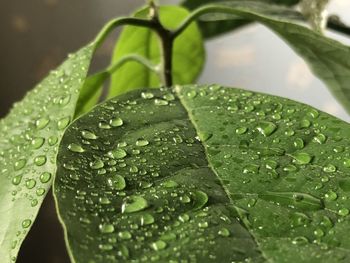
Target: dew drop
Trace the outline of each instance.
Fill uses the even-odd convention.
[[[219,235],[223,237],[227,237],[230,236],[230,231],[226,228],[221,228],[218,232]]]
[[[100,232],[104,234],[109,233],[113,233],[114,231],[115,230],[113,225],[111,224],[107,224],[108,223],[104,224],[100,224],[99,227]]]
[[[154,102],[155,105],[160,106],[165,106],[169,104],[170,103],[166,100],[160,99],[155,99]]]
[[[159,241],[154,242],[151,244],[151,248],[155,250],[156,251],[162,250],[166,248],[167,244],[163,241],[161,240],[157,240]]]
[[[41,137],[38,137],[34,139],[31,142],[32,146],[34,149],[38,149],[44,144],[45,140],[45,139]]]
[[[240,127],[235,130],[236,134],[237,134],[241,135],[246,133],[248,129],[246,128],[248,127]]]
[[[294,160],[296,164],[303,165],[310,163],[312,159],[312,156],[309,154],[305,152],[299,152],[297,153],[291,155],[291,156]]]
[[[42,155],[35,157],[34,160],[34,164],[38,166],[41,166],[45,164],[47,160],[46,156]]]
[[[65,117],[61,119],[57,122],[58,129],[62,130],[66,128],[70,122],[70,117]]]
[[[46,172],[45,172],[40,175],[40,179],[41,183],[46,183],[50,181],[52,175],[50,174],[52,173]]]
[[[327,164],[327,165],[323,167],[323,171],[327,173],[332,173],[336,171],[337,169],[334,165],[330,164]]]
[[[22,226],[23,228],[27,228],[31,225],[32,221],[30,219],[26,219],[22,221]]]
[[[93,140],[97,139],[97,136],[92,132],[87,130],[83,130],[81,133],[83,138],[89,140]]]
[[[123,120],[120,118],[117,118],[110,120],[110,125],[113,127],[119,127],[123,125]]]
[[[143,146],[147,146],[149,143],[149,141],[141,139],[136,141],[136,146],[143,147]]]
[[[107,179],[107,182],[110,187],[115,189],[118,190],[123,190],[126,186],[125,178],[120,175],[115,174],[115,175],[111,176],[113,177]]]
[[[81,153],[85,151],[82,147],[81,145],[74,143],[72,143],[68,145],[68,149],[72,152],[79,153]]]
[[[148,203],[146,199],[140,196],[133,195],[135,196],[131,196],[126,199],[122,206],[122,213],[129,213],[141,211],[147,208],[148,207]]]
[[[36,180],[32,179],[27,179],[25,183],[26,187],[29,189],[30,189],[34,188],[36,184]]]
[[[127,155],[126,151],[120,148],[116,148],[118,149],[113,150],[109,152],[108,151],[108,156],[112,158],[118,159],[122,159],[127,156]]]
[[[15,170],[17,171],[22,169],[26,164],[26,160],[25,159],[22,159],[15,161],[14,166],[14,170]]]
[[[273,123],[271,122],[263,121],[257,126],[257,130],[263,135],[267,137],[268,136],[269,136],[277,130],[277,126]]]

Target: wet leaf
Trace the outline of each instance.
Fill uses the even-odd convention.
[[[205,56],[202,38],[199,30],[196,24],[192,23],[174,42],[173,55],[173,75],[174,83],[179,84],[188,84],[192,83],[196,80],[200,73],[204,64]],[[113,57],[112,64],[118,61],[125,56],[132,54],[137,54],[148,59],[156,65],[161,62],[161,49],[159,40],[157,34],[149,29],[126,26],[123,30],[115,48]],[[108,97],[113,97],[130,90],[148,87],[159,87],[162,82],[158,75],[151,71],[146,67],[134,61],[127,63],[117,70],[112,76],[110,89]],[[176,6],[160,6],[159,13],[161,22],[167,29],[174,29],[187,17],[189,13],[186,9]],[[148,9],[143,9],[135,14],[136,17],[147,17]]]
[[[239,29],[243,26],[250,24],[253,21],[246,19],[237,17],[233,20],[207,22],[203,21],[199,22],[200,28],[204,37],[205,38],[209,38],[216,37],[227,32]],[[182,5],[190,10],[193,10],[202,6],[206,4],[215,4],[220,3],[220,1],[206,0],[183,0]],[[295,5],[301,1],[299,0],[256,0],[253,2],[259,2],[271,4],[277,4],[283,6],[291,6]],[[253,1],[250,0],[245,0],[239,2],[244,2],[248,3]],[[232,1],[225,1],[228,2],[233,2],[238,0],[234,0]]]
[[[59,142],[64,131],[74,116],[75,107],[83,81],[87,73],[94,46],[90,44],[69,57],[60,67],[55,70],[29,93],[25,97],[21,102],[16,103],[7,116],[0,121],[0,219],[0,254],[1,262],[13,262],[22,242],[34,221],[43,200],[51,186],[51,182],[55,172],[55,159]]]
[[[285,14],[289,13],[288,17],[293,17],[293,12],[297,18],[298,13],[281,7],[282,16],[278,17],[278,7],[272,7],[261,3],[257,4],[252,3],[249,5],[243,1],[236,1],[221,5],[217,5],[222,11],[225,10],[226,14],[222,13],[207,14],[201,18],[208,21],[223,20],[231,20],[233,15],[238,16],[259,22],[271,29],[291,46],[309,65],[315,76],[324,82],[336,98],[344,107],[350,113],[350,89],[348,84],[350,81],[350,47],[343,44],[335,40],[326,37],[302,25],[299,25],[299,22],[285,18]],[[269,10],[274,10],[275,16],[269,15]]]
[[[67,129],[60,146],[58,157],[58,169],[54,192],[62,221],[64,225],[72,259],[76,262],[114,262],[147,261],[170,262],[179,259],[202,262],[348,262],[350,245],[348,240],[350,197],[348,177],[350,172],[350,128],[349,124],[306,105],[278,97],[236,89],[214,86],[177,86],[174,91],[164,89],[133,91],[112,99],[100,105],[76,121]],[[88,131],[91,139],[83,135]],[[112,126],[116,122],[121,125]]]

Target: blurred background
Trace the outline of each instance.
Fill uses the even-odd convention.
[[[15,0],[9,1],[1,0],[0,19],[0,30],[2,37],[0,43],[0,76],[1,80],[0,117],[5,116],[13,103],[19,99],[51,70],[61,63],[69,52],[73,52],[92,39],[101,27],[110,19],[120,15],[126,15],[146,1],[142,0]],[[207,62],[199,83],[218,83],[258,91],[290,98],[309,104],[349,122],[350,117],[335,100],[325,86],[318,80],[314,78],[304,62],[283,42],[267,29],[258,25],[254,25],[206,42],[207,56]],[[51,198],[47,198],[39,215],[39,219],[34,225],[28,238],[24,243],[18,262],[25,263],[69,263],[65,250],[61,229],[57,221]],[[118,31],[115,36],[109,39],[98,52],[93,65],[95,69],[101,68],[107,65]],[[329,12],[340,15],[345,22],[350,24],[350,0],[333,0],[329,7]],[[350,38],[327,32],[330,36],[350,45]],[[177,3],[178,1],[171,1],[162,0],[164,4]]]

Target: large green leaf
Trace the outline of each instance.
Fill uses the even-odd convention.
[[[350,125],[314,108],[283,98],[213,85],[176,87],[174,91],[164,89],[133,91],[112,99],[100,105],[76,121],[67,129],[60,146],[58,157],[58,168],[54,192],[65,231],[72,262],[176,262],[180,260],[187,262],[345,262],[350,260],[349,218],[350,200]]]
[[[186,84],[193,83],[201,72],[204,62],[205,56],[202,38],[197,25],[193,23],[175,40],[173,51],[173,81],[177,84]],[[161,51],[158,36],[152,30],[143,28],[137,28],[133,26],[129,26],[124,28],[116,45],[113,58],[112,63],[118,62],[122,58],[130,54],[138,54],[148,59],[155,64],[161,63]],[[140,88],[149,87],[160,87],[161,81],[157,75],[146,67],[136,62],[129,62],[116,71],[112,76],[110,92],[108,96],[113,97],[127,91]],[[187,17],[189,13],[186,9],[176,6],[161,6],[159,9],[160,22],[168,29],[174,29]],[[148,12],[148,7],[136,13],[135,17],[144,17]]]
[[[248,5],[243,1],[234,1],[234,3],[228,3],[220,5],[215,5],[207,6],[207,10],[201,13],[204,14],[210,10],[214,13],[204,15],[201,19],[212,21],[218,20],[220,21],[225,19],[231,20],[233,15],[238,16],[259,22],[271,29],[290,45],[309,65],[315,75],[325,83],[336,98],[345,108],[350,113],[350,47],[332,39],[326,37],[290,19],[293,15],[293,11],[281,7],[280,11],[283,16],[278,17],[278,6],[268,5],[260,3],[252,3]],[[288,14],[288,19],[285,18],[285,14]],[[298,13],[294,12],[297,18]]]
[[[200,28],[205,38],[211,38],[230,31],[236,30],[246,25],[251,23],[252,21],[245,19],[241,19],[237,18],[233,20],[207,22],[203,21],[199,23]],[[206,4],[211,4],[220,3],[220,1],[210,0],[184,0],[181,4],[190,10],[193,10],[202,6]],[[292,6],[300,2],[300,0],[256,0],[256,2],[259,2],[271,4],[278,4],[284,6]],[[252,2],[251,0],[242,0],[247,3]],[[233,2],[238,0],[232,0],[226,2]]]

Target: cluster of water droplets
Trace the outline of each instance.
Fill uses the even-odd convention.
[[[177,262],[180,257],[185,262],[204,261],[219,262],[223,260],[240,261],[251,259],[260,259],[260,255],[253,240],[247,231],[236,218],[238,213],[232,206],[218,179],[208,165],[203,146],[199,139],[186,111],[174,94],[166,90],[133,92],[109,101],[101,105],[69,127],[62,141],[58,158],[59,162],[55,189],[61,216],[67,227],[69,242],[77,262],[114,262],[118,261],[149,262]]]
[[[50,186],[55,168],[55,159],[59,140],[74,114],[75,105],[82,82],[87,70],[86,66],[90,59],[91,49],[87,48],[74,55],[70,56],[69,60],[56,70],[51,72],[47,78],[30,92],[26,96],[21,102],[15,104],[8,116],[0,121],[0,144],[1,148],[0,155],[0,179],[3,189],[0,196],[2,211],[1,217],[5,226],[6,219],[11,227],[0,233],[0,240],[12,240],[10,246],[12,250],[12,261],[16,260],[16,256],[19,246],[36,216],[39,206]]]
[[[332,260],[349,260],[346,250],[350,248],[347,240],[347,230],[350,226],[350,222],[348,218],[350,206],[350,161],[349,124],[328,115],[308,106],[285,99],[236,89],[224,88],[217,85],[206,87],[177,87],[181,99],[189,112],[208,153],[208,159],[223,183],[235,205],[239,207],[242,220],[252,232],[263,249],[268,250],[267,256],[279,261],[280,252],[285,249],[284,259],[295,260],[295,254],[300,255],[300,260],[306,260],[312,252],[317,257]],[[339,247],[345,250],[334,249]]]

